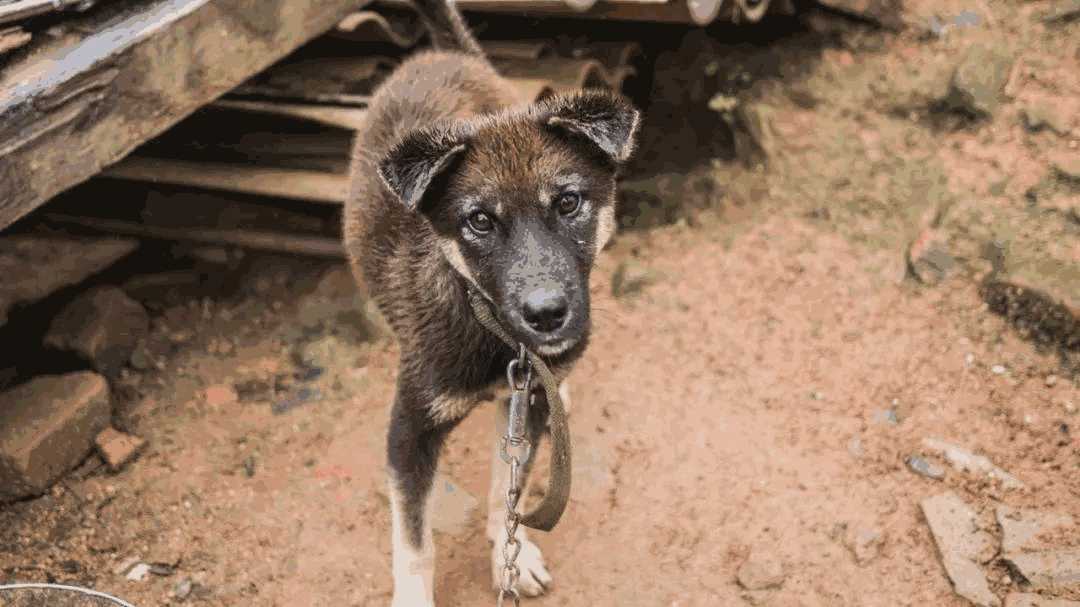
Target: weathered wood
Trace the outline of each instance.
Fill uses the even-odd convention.
[[[138,223],[58,214],[46,214],[44,219],[60,224],[83,227],[110,233],[166,240],[199,242],[213,244],[225,244],[260,250],[340,259],[346,256],[340,239],[331,237],[248,230],[234,230],[207,228],[167,228],[150,226]]]
[[[633,21],[647,21],[704,25],[712,22],[720,15],[721,9],[732,6],[723,0],[507,0],[459,0],[458,4],[464,11],[518,14],[541,16],[565,16]],[[408,0],[381,0],[382,4],[395,7],[408,7]]]
[[[333,28],[344,16],[366,4],[363,0],[153,0],[133,5],[124,2],[99,8],[94,16],[71,20],[68,34],[44,41],[0,73],[0,230],[57,194],[93,175],[194,111],[268,66],[313,37]]]
[[[32,36],[30,33],[18,27],[10,27],[6,28],[0,27],[0,56],[26,45],[31,40]]]
[[[339,204],[344,201],[347,187],[347,177],[342,174],[305,170],[263,167],[240,164],[196,162],[132,156],[106,169],[102,176],[142,182],[187,186],[333,204]]]

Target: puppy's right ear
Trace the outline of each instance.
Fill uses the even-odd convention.
[[[411,132],[398,142],[379,163],[378,169],[379,176],[390,191],[395,194],[406,207],[413,211],[418,210],[433,181],[450,166],[453,162],[466,148],[464,138],[456,135],[449,129],[422,129]]]

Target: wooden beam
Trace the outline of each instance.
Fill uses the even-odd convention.
[[[53,38],[41,36],[26,54],[0,71],[0,230],[60,192],[83,181],[127,155],[132,150],[316,36],[333,28],[342,18],[366,4],[364,0],[151,0],[138,3],[119,3],[102,6],[91,15],[70,19],[66,34]]]
[[[249,230],[234,230],[210,228],[170,228],[150,226],[133,222],[57,214],[46,214],[44,218],[48,221],[69,226],[76,226],[109,233],[165,240],[198,242],[208,244],[231,245],[260,250],[338,259],[344,259],[345,253],[341,240],[332,237]]]
[[[264,167],[246,164],[200,162],[132,156],[105,170],[102,176],[139,182],[187,186],[331,204],[340,204],[344,202],[348,184],[347,175],[308,170]]]

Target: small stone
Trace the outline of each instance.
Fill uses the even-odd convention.
[[[1047,129],[1059,135],[1065,135],[1069,132],[1068,121],[1067,117],[1061,114],[1055,107],[1045,103],[1040,103],[1024,108],[1021,112],[1021,118],[1026,129],[1031,132],[1036,132]]]
[[[951,108],[978,117],[987,117],[993,114],[999,107],[1003,90],[1011,72],[1013,61],[1011,54],[996,44],[978,44],[969,48],[953,73],[946,104]]]
[[[321,392],[313,388],[301,388],[290,395],[284,398],[274,402],[271,406],[271,412],[276,415],[280,415],[309,402],[318,401],[321,397]]]
[[[73,352],[90,363],[95,370],[109,378],[117,377],[120,371],[129,361],[138,344],[149,333],[149,317],[142,305],[129,297],[120,289],[115,287],[100,287],[87,292],[71,301],[53,320],[44,339],[46,346],[59,350]]]
[[[623,260],[617,267],[612,277],[611,287],[613,296],[619,298],[631,296],[640,292],[655,281],[655,276],[644,266],[632,260]]]
[[[253,478],[256,472],[256,461],[254,456],[249,456],[243,460],[243,467],[245,474],[248,478]]]
[[[1045,385],[1048,387],[1054,387],[1058,382],[1058,377],[1055,375],[1048,375],[1045,379]]]
[[[899,418],[895,409],[890,407],[889,409],[881,410],[875,413],[874,418],[876,422],[891,425],[897,425],[899,422]]]
[[[1006,598],[1005,603],[1005,607],[1080,607],[1080,602],[1068,600],[1048,598],[1041,595],[1030,593],[1010,593]]]
[[[928,228],[922,231],[918,237],[913,241],[908,250],[908,268],[912,275],[923,284],[935,285],[940,283],[952,275],[957,266],[955,258],[949,253],[945,237],[940,231]]]
[[[204,401],[208,407],[217,409],[234,404],[239,401],[239,395],[234,387],[226,384],[218,384],[206,388],[204,392]]]
[[[1006,555],[1005,559],[1011,567],[1021,575],[1034,589],[1045,590],[1056,593],[1071,593],[1080,592],[1080,549],[1073,549]]]
[[[141,562],[132,567],[125,577],[127,580],[132,581],[140,582],[144,580],[150,572],[150,565]]]
[[[762,547],[756,547],[751,550],[750,554],[737,571],[737,578],[740,585],[747,590],[765,590],[782,586],[785,580],[786,576],[782,563]]]
[[[879,550],[884,539],[880,530],[873,528],[852,528],[845,539],[845,544],[852,553],[858,565],[867,564],[878,556]]]
[[[1005,489],[1020,489],[1025,486],[1019,479],[995,465],[986,456],[976,455],[959,447],[935,438],[925,438],[922,445],[927,449],[943,456],[950,465],[963,472],[986,476],[998,480]]]
[[[847,450],[852,457],[859,459],[865,455],[865,450],[860,437],[852,437],[847,444]]]
[[[1040,534],[1059,529],[1068,529],[1073,527],[1074,523],[1073,517],[1067,514],[1052,513],[1029,510],[1018,510],[1003,505],[997,507],[995,512],[997,521],[1002,530],[1002,539],[1001,546],[1002,552],[1008,554],[1047,548],[1037,543]]]
[[[736,151],[744,158],[756,156],[766,160],[774,156],[776,151],[776,139],[773,126],[773,118],[775,111],[772,107],[763,103],[757,102],[755,103],[740,103],[734,110],[734,115],[740,130],[745,133],[748,140],[743,145],[749,144],[753,146],[754,150],[745,150],[747,154]],[[739,147],[740,142],[737,138],[736,147]]]
[[[184,578],[177,583],[174,588],[172,593],[174,598],[182,601],[188,597],[192,593],[193,585],[191,580],[187,578]]]
[[[993,365],[991,368],[991,372],[996,375],[1002,375],[1006,373],[1007,369],[1002,365]]]
[[[945,470],[941,467],[919,456],[913,456],[907,458],[906,462],[909,468],[914,472],[922,476],[935,480],[942,480],[945,476]]]
[[[93,448],[94,437],[109,424],[111,416],[111,400],[108,385],[103,377],[88,371],[56,376],[42,376],[0,394],[0,500],[21,498],[43,493],[62,475],[77,466]]]
[[[137,456],[146,445],[146,441],[139,437],[120,432],[110,427],[98,434],[95,440],[95,445],[111,471],[115,472],[120,470]]]
[[[995,551],[993,537],[978,528],[975,512],[955,494],[949,492],[924,499],[920,504],[923,514],[929,525],[947,574],[952,582],[956,593],[979,607],[998,607],[1002,602],[991,592],[987,579],[977,563],[992,559]]]

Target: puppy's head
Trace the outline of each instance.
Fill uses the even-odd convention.
[[[514,337],[542,356],[556,357],[585,342],[590,324],[588,277],[595,257],[615,229],[615,178],[617,167],[630,156],[639,119],[638,111],[622,97],[602,91],[584,91],[548,99],[523,109],[484,118],[438,125],[409,133],[381,160],[378,171],[388,189],[409,209],[426,217],[449,264],[494,304],[497,314]]]

